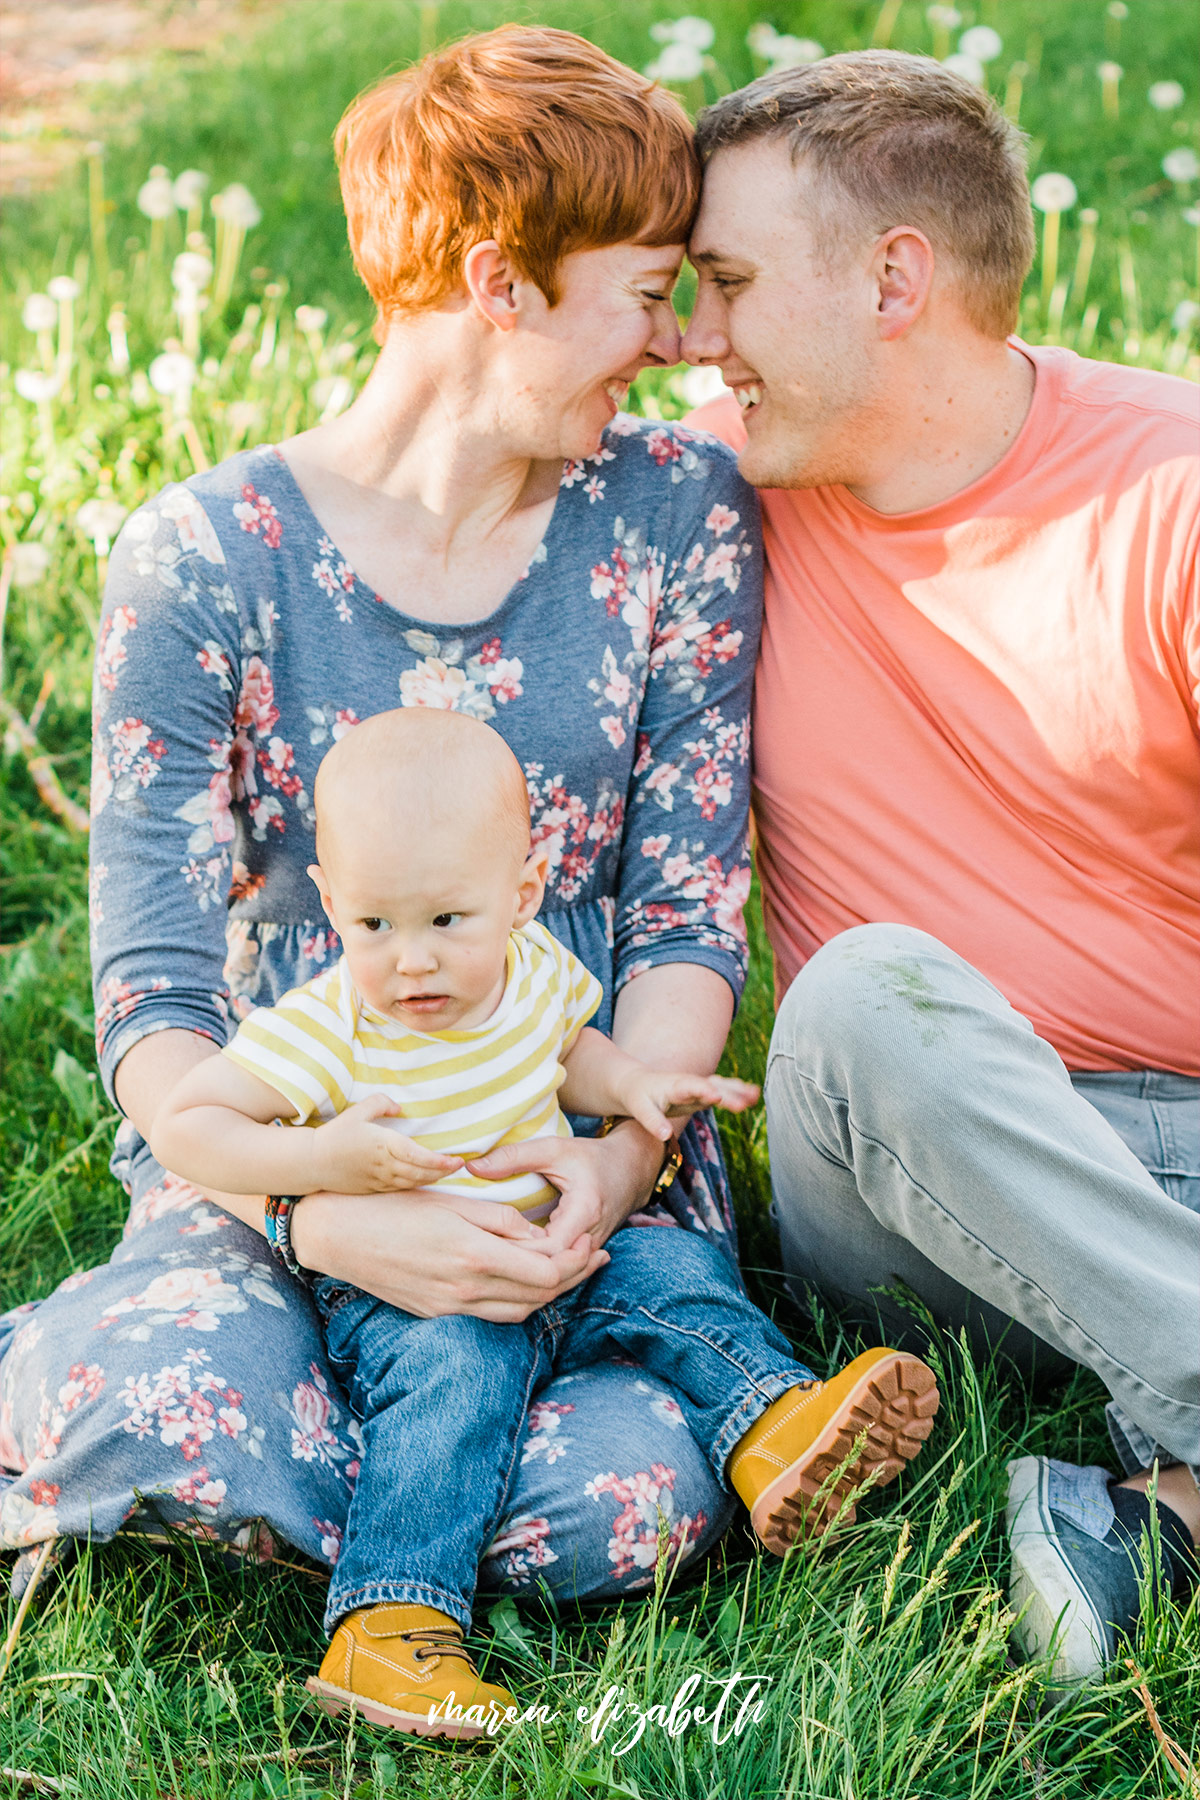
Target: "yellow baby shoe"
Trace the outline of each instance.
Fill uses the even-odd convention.
[[[463,1631],[453,1618],[428,1606],[387,1603],[348,1614],[339,1623],[317,1675],[306,1683],[324,1710],[335,1716],[353,1703],[366,1721],[419,1735],[477,1739],[491,1726],[493,1733],[507,1708],[516,1708],[515,1698],[503,1688],[482,1682],[463,1643]]]
[[[940,1401],[934,1374],[919,1358],[880,1347],[862,1354],[830,1381],[788,1390],[765,1411],[737,1443],[729,1462],[730,1482],[750,1510],[753,1528],[767,1548],[782,1556],[799,1536],[819,1537],[836,1518],[846,1494],[871,1476],[877,1486],[892,1480],[928,1437]],[[817,1499],[818,1490],[849,1456],[864,1430],[867,1438],[834,1485]],[[856,1510],[850,1505],[843,1518],[852,1522]]]

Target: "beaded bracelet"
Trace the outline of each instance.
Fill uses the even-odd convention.
[[[291,1225],[296,1207],[303,1196],[289,1195],[273,1195],[266,1198],[264,1213],[264,1225],[266,1241],[273,1256],[287,1272],[306,1285],[312,1285],[314,1278],[312,1273],[299,1264],[291,1240]]]

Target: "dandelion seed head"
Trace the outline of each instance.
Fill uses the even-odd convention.
[[[1173,313],[1171,322],[1173,330],[1180,333],[1188,332],[1200,317],[1200,303],[1190,299],[1184,299],[1178,303]]]
[[[22,323],[30,331],[38,332],[51,329],[55,326],[58,316],[57,306],[49,294],[33,293],[28,296],[22,308]]]
[[[962,15],[956,8],[951,6],[934,4],[926,7],[926,20],[935,27],[939,26],[951,31],[962,22]]]
[[[36,541],[26,540],[15,543],[7,553],[10,563],[12,585],[19,588],[33,585],[43,577],[50,567],[51,557],[45,546]]]
[[[676,43],[688,45],[702,52],[710,49],[715,39],[715,28],[708,20],[701,17],[689,15],[675,20],[658,22],[650,27],[650,36],[658,43]]]
[[[176,207],[185,212],[200,204],[211,179],[204,171],[189,169],[182,172],[173,182],[173,196]]]
[[[316,333],[321,331],[327,323],[327,313],[325,309],[315,306],[302,304],[296,307],[294,316],[296,324],[300,330],[306,333]]]
[[[1106,9],[1108,16],[1119,22],[1129,17],[1129,8],[1124,0],[1111,0]]]
[[[1079,217],[1080,223],[1093,228],[1099,221],[1099,213],[1097,209],[1091,207],[1087,207],[1080,210]]]
[[[110,544],[119,531],[127,515],[127,510],[112,498],[95,497],[82,504],[75,516],[75,524],[79,531],[94,543],[100,555],[106,555]]]
[[[1193,226],[1200,226],[1200,208],[1196,207],[1190,207],[1184,210],[1183,215],[1184,221]]]
[[[188,290],[197,293],[206,286],[213,272],[213,266],[209,257],[197,251],[188,250],[181,253],[175,258],[172,268],[172,282],[175,288],[182,292]]]
[[[1101,82],[1105,84],[1112,83],[1119,83],[1125,73],[1123,67],[1114,61],[1104,61],[1097,66],[1097,74]]]
[[[1164,80],[1152,84],[1148,91],[1147,97],[1151,106],[1158,111],[1171,111],[1183,104],[1186,96],[1182,84],[1175,80]]]
[[[822,59],[825,54],[823,46],[815,40],[782,34],[776,36],[770,51],[770,67],[772,72],[810,65]]]
[[[1195,180],[1200,173],[1200,159],[1192,148],[1185,146],[1180,146],[1168,152],[1164,157],[1161,165],[1164,173],[1172,182],[1187,183]]]
[[[43,403],[49,401],[58,393],[61,383],[58,375],[40,370],[26,369],[16,369],[13,379],[17,394],[22,398],[33,403]]]
[[[755,56],[765,59],[771,55],[771,48],[778,34],[774,26],[764,21],[760,21],[751,26],[746,35],[746,45]]]
[[[245,232],[257,226],[262,218],[261,209],[247,187],[240,183],[233,183],[214,196],[211,203],[212,211],[230,225]]]
[[[693,45],[673,41],[665,44],[658,58],[646,67],[644,72],[650,79],[668,83],[685,83],[695,79],[702,73],[703,59],[701,52]]]
[[[1003,40],[993,28],[985,25],[973,26],[965,31],[959,41],[958,49],[962,54],[976,58],[980,62],[986,64],[1000,55],[1003,49]]]
[[[165,396],[171,396],[185,391],[191,386],[195,373],[195,365],[191,357],[180,351],[168,351],[161,354],[150,363],[148,374],[150,383],[156,392]]]
[[[1044,214],[1061,213],[1074,206],[1077,198],[1077,188],[1069,176],[1055,172],[1046,172],[1038,177],[1031,186],[1031,198],[1034,206]]]
[[[176,209],[173,185],[165,170],[152,171],[149,179],[139,188],[136,201],[139,211],[150,220],[164,220],[173,215]]]
[[[55,302],[68,303],[78,298],[82,290],[79,283],[70,276],[61,275],[53,278],[47,283],[47,293]]]
[[[954,74],[978,86],[983,86],[986,82],[986,73],[983,63],[973,55],[957,52],[949,55],[943,59],[942,66]]]

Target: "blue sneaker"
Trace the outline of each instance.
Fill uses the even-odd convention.
[[[1024,1457],[1009,1464],[1007,1523],[1012,1559],[1010,1605],[1020,1619],[1013,1636],[1029,1658],[1052,1656],[1052,1681],[1066,1683],[1096,1679],[1116,1655],[1118,1635],[1133,1636],[1139,1616],[1143,1569],[1142,1542],[1150,1536],[1151,1503],[1145,1494],[1116,1486],[1106,1469],[1083,1468],[1042,1457]],[[1156,1595],[1184,1594],[1191,1583],[1196,1557],[1186,1527],[1172,1509],[1157,1503],[1161,1558],[1154,1584]]]

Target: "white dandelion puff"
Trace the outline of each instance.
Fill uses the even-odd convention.
[[[697,78],[703,71],[703,55],[694,45],[673,41],[665,44],[658,58],[646,67],[644,72],[650,79],[662,82],[685,83]]]
[[[702,52],[709,50],[715,39],[715,27],[705,18],[688,15],[672,21],[662,21],[650,26],[650,36],[657,42],[686,44]]]
[[[49,294],[33,293],[28,296],[22,308],[22,323],[29,331],[38,332],[50,330],[57,324],[58,308]]]
[[[1077,187],[1068,175],[1055,172],[1047,172],[1037,177],[1032,186],[1031,193],[1032,202],[1037,209],[1045,214],[1057,214],[1073,208],[1077,199]]]
[[[1164,157],[1161,165],[1165,175],[1172,181],[1178,183],[1188,183],[1196,179],[1200,172],[1200,159],[1192,148],[1184,146],[1170,150]]]
[[[986,84],[986,73],[983,63],[975,56],[956,51],[943,59],[942,66],[959,77],[979,87]]]
[[[32,369],[16,369],[13,379],[16,392],[21,398],[39,405],[47,403],[60,391],[61,379],[58,374]]]
[[[162,221],[172,216],[177,211],[172,181],[166,171],[156,172],[152,171],[148,180],[139,188],[136,203],[143,215],[153,221]]]
[[[1003,50],[1003,40],[991,26],[979,25],[969,28],[960,38],[958,48],[960,53],[972,57],[985,64],[997,58]]]
[[[190,388],[195,376],[195,365],[192,358],[180,351],[168,351],[161,354],[151,362],[148,372],[150,382],[155,391],[164,396],[181,395]]]

